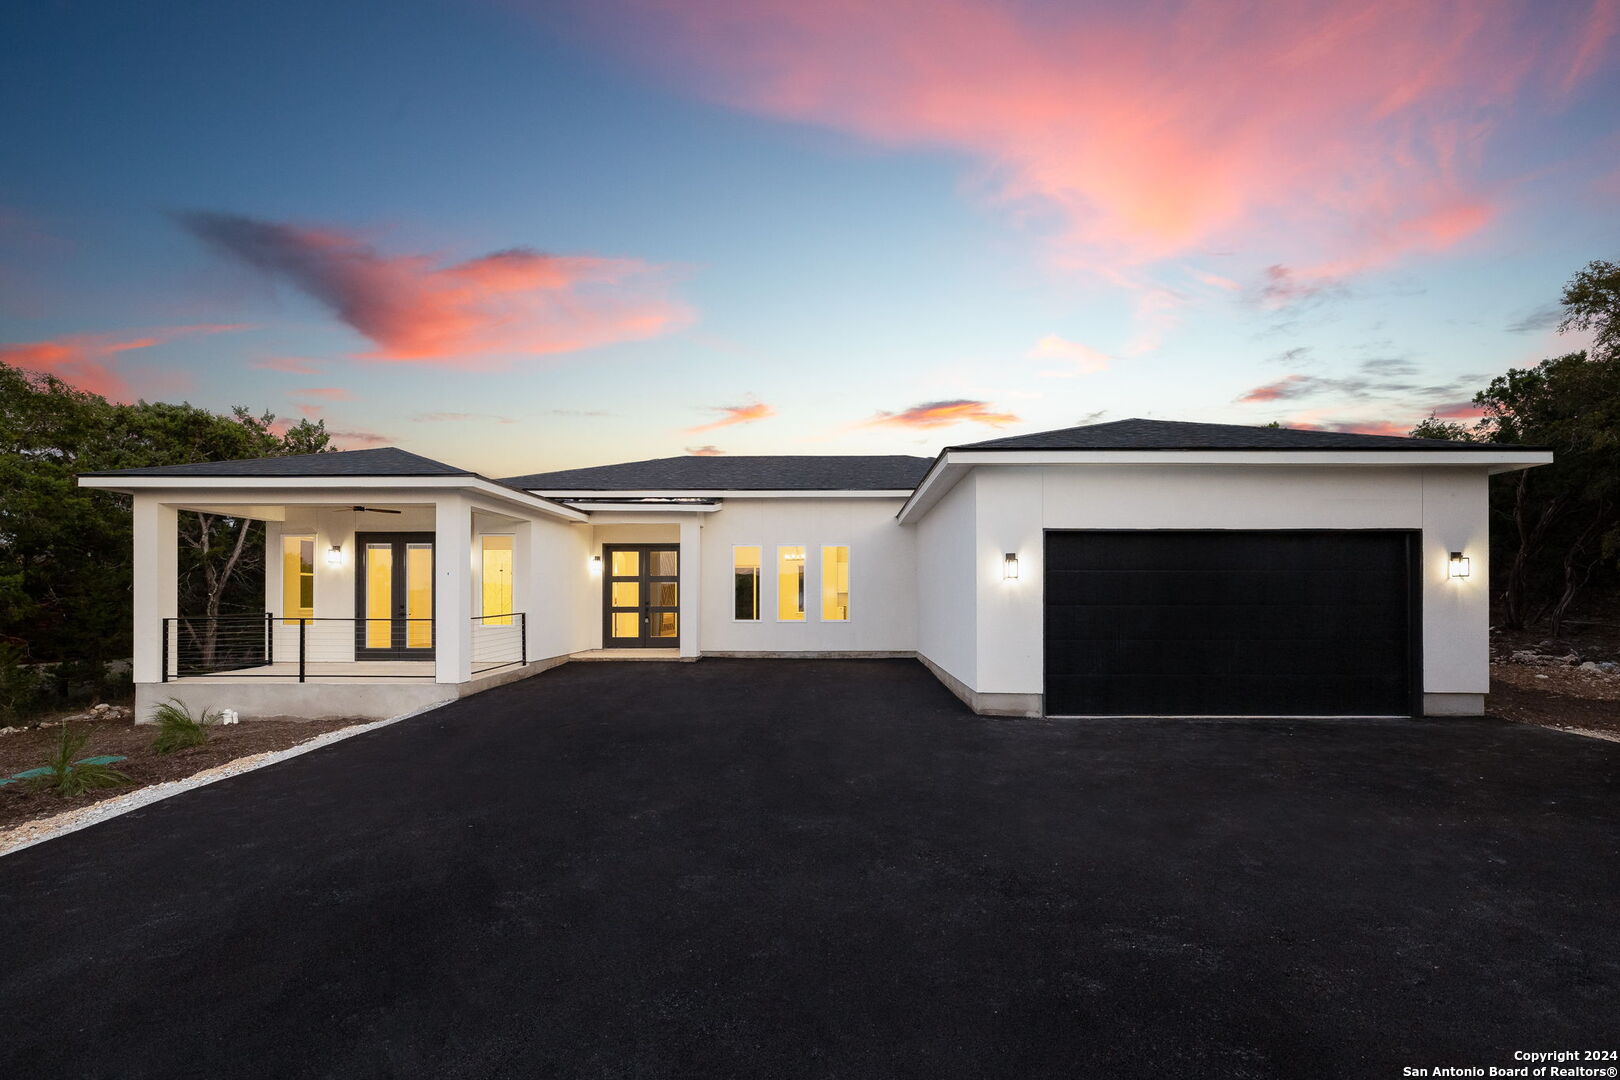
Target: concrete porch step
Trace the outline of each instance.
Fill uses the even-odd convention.
[[[674,649],[615,649],[589,650],[571,654],[569,659],[575,661],[650,661],[679,662],[696,660],[698,657],[682,656]]]

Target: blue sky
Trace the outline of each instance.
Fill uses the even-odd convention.
[[[516,3],[16,5],[0,17],[0,356],[107,394],[323,417],[347,447],[391,443],[496,475],[687,452],[930,453],[945,444],[1127,415],[1401,431],[1433,410],[1455,415],[1487,377],[1581,344],[1556,337],[1544,315],[1566,277],[1620,243],[1614,5],[1571,4],[1549,19],[1523,4],[1444,5],[1418,17],[1393,4],[1079,4],[1064,9],[971,3],[609,3],[577,9]]]

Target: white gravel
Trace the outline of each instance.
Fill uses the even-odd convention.
[[[124,814],[139,808],[225,778],[260,769],[368,731],[390,725],[442,706],[435,705],[389,718],[330,731],[287,749],[261,753],[233,760],[178,780],[156,784],[86,806],[0,830],[0,857]]]

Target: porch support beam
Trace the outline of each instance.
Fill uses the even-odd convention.
[[[132,676],[135,683],[157,683],[163,679],[164,649],[163,620],[176,617],[178,612],[178,529],[177,508],[159,502],[156,494],[136,494],[133,498],[133,580],[132,584],[133,638]]]
[[[701,594],[702,538],[702,518],[692,515],[683,516],[679,524],[679,572],[678,595],[679,621],[679,655],[686,657],[700,656],[699,611],[699,599]]]
[[[466,497],[459,494],[444,494],[435,499],[435,650],[436,682],[441,683],[465,683],[471,679],[472,615],[472,587],[471,506]]]

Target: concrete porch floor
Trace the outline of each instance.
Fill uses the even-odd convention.
[[[435,679],[435,667],[433,661],[349,661],[345,662],[312,662],[305,665],[305,683],[339,683],[389,681],[404,679]],[[174,677],[167,681],[173,684],[228,684],[250,679],[255,682],[264,681],[274,684],[298,682],[298,664],[281,662],[206,675]],[[516,661],[494,661],[471,664],[474,675],[509,666],[517,666]]]

